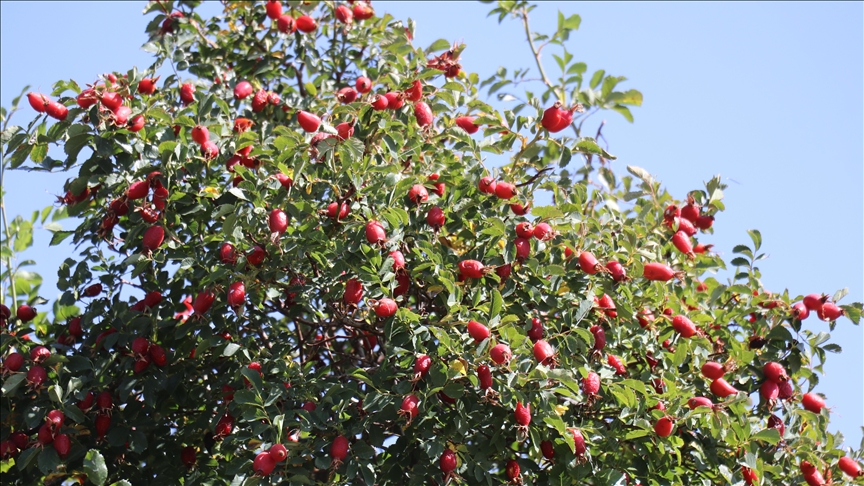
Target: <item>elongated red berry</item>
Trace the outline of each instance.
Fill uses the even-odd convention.
[[[433,206],[429,211],[426,218],[427,224],[429,224],[433,229],[438,230],[445,224],[446,218],[442,209],[437,206]]]
[[[359,303],[363,295],[363,285],[358,279],[352,278],[347,281],[345,290],[343,296],[343,300],[346,304],[355,305]]]
[[[723,398],[736,394],[739,391],[736,389],[723,378],[720,378],[715,380],[711,383],[710,388],[711,392],[717,396]]]
[[[246,295],[245,286],[243,282],[234,282],[230,284],[227,296],[227,301],[228,305],[235,308],[244,305]]]
[[[524,262],[530,255],[531,251],[531,247],[530,240],[521,237],[517,237],[514,241],[515,251],[515,257],[518,262]]]
[[[266,13],[269,18],[274,19],[278,19],[282,14],[282,6],[280,0],[268,0],[265,6]]]
[[[285,14],[279,17],[276,22],[277,28],[280,32],[285,33],[295,33],[297,26],[294,18],[289,15]]]
[[[68,114],[68,108],[64,104],[54,101],[49,101],[45,111],[48,115],[57,120],[61,121],[65,120]]]
[[[185,106],[189,105],[195,101],[194,96],[195,91],[196,93],[196,88],[193,84],[189,83],[184,83],[181,87],[179,92],[181,101]]]
[[[660,263],[653,262],[645,265],[643,275],[647,280],[656,281],[667,281],[675,277],[676,273],[669,267]]]
[[[47,371],[42,367],[37,365],[33,365],[28,371],[26,376],[26,380],[32,387],[37,387],[43,384],[47,378]]]
[[[808,310],[813,311],[819,312],[822,308],[828,297],[827,295],[814,294],[809,294],[803,298],[803,304]]]
[[[288,225],[288,217],[281,209],[275,208],[270,212],[268,220],[268,225],[271,233],[276,233],[280,234],[284,233],[287,229]]]
[[[825,406],[825,402],[822,397],[814,393],[805,393],[802,397],[802,406],[807,410],[819,414]]]
[[[522,405],[521,401],[518,401],[514,412],[514,418],[517,424],[521,426],[526,426],[530,424],[531,420],[531,412],[530,403],[525,406]]]
[[[767,379],[773,382],[778,383],[786,381],[789,379],[784,367],[780,364],[775,362],[768,362],[763,367],[763,373]]]
[[[194,141],[200,145],[202,145],[209,140],[209,130],[205,127],[201,125],[197,125],[191,129],[191,137]]]
[[[696,334],[696,328],[694,323],[690,319],[685,316],[681,315],[677,315],[673,317],[672,322],[673,327],[681,336],[685,338],[689,338]]]
[[[305,33],[310,33],[316,30],[318,25],[316,20],[309,16],[304,15],[296,18],[296,25],[298,30]]]
[[[469,134],[473,134],[477,132],[480,127],[474,123],[474,117],[466,116],[460,116],[455,119],[455,124]]]
[[[555,455],[554,444],[548,440],[543,440],[540,445],[541,450],[542,454],[546,459],[550,460],[554,459]]]
[[[491,177],[487,176],[480,179],[478,183],[478,188],[482,193],[489,194],[495,194],[496,192],[497,182]]]
[[[713,402],[709,398],[703,397],[693,397],[688,400],[688,406],[692,411],[699,407],[704,407],[713,408]]]
[[[344,5],[339,5],[335,10],[334,15],[341,23],[345,24],[349,24],[353,23],[353,13],[351,9]]]
[[[551,364],[554,359],[554,350],[551,345],[546,341],[541,339],[534,343],[533,350],[533,354],[535,358],[538,362],[542,364],[547,365]]]
[[[684,232],[679,230],[672,238],[672,242],[675,247],[681,252],[689,256],[693,254],[693,249],[691,241],[689,236]]]
[[[516,195],[516,186],[508,182],[501,181],[496,184],[495,189],[495,195],[500,199],[504,200],[508,200],[512,198]]]
[[[367,2],[363,1],[355,1],[353,7],[352,12],[355,18],[359,21],[366,20],[374,16],[374,11],[372,7]]]
[[[594,338],[593,350],[597,351],[601,351],[605,348],[606,344],[606,337],[604,329],[598,325],[594,325],[589,329]]]
[[[621,263],[616,260],[611,260],[607,263],[606,267],[615,282],[619,282],[627,280],[626,270]]]
[[[839,459],[838,465],[841,470],[847,475],[853,478],[856,478],[864,476],[861,466],[854,460],[846,456]]]
[[[28,322],[34,319],[37,315],[37,311],[32,307],[26,304],[20,305],[16,311],[16,316],[23,322]]]
[[[474,260],[463,260],[458,263],[459,273],[466,278],[482,278],[484,275],[484,266],[481,262]]]
[[[844,310],[835,304],[830,302],[826,302],[818,312],[817,310],[817,316],[820,320],[827,321],[834,321],[846,313]]]
[[[414,102],[414,114],[417,124],[421,127],[425,127],[429,125],[433,122],[434,116],[428,104],[422,101]]]
[[[330,455],[334,462],[340,462],[344,460],[347,456],[349,448],[349,444],[348,439],[341,435],[335,438],[331,444],[330,451]]]
[[[164,228],[158,225],[149,227],[145,232],[142,239],[143,248],[148,251],[152,251],[160,247],[164,239]]]
[[[702,375],[709,379],[714,380],[721,378],[725,375],[725,369],[723,365],[719,363],[711,361],[708,361],[703,364],[701,368]]]
[[[28,101],[32,108],[36,111],[40,113],[45,113],[48,105],[50,101],[44,94],[39,93],[29,92],[27,95]]]
[[[371,103],[372,108],[377,111],[382,111],[388,108],[389,102],[387,97],[380,95],[376,95],[374,99]]]
[[[589,374],[582,379],[582,390],[586,395],[591,396],[595,395],[599,392],[600,388],[600,378],[598,374],[592,371],[588,373]]]
[[[582,271],[592,275],[596,274],[599,270],[600,264],[592,253],[587,251],[583,251],[578,258],[578,262]]]
[[[446,474],[450,473],[457,468],[457,458],[455,453],[451,449],[446,449],[442,454],[439,460],[439,466],[440,470]]]
[[[480,365],[477,369],[477,373],[479,384],[481,389],[488,389],[492,387],[493,382],[491,372],[488,366],[484,365]]]
[[[579,429],[570,429],[573,436],[574,442],[574,452],[577,457],[581,457],[585,455],[587,451],[587,448],[584,437]]]
[[[398,309],[396,302],[389,298],[385,297],[381,299],[376,301],[370,301],[370,305],[371,305],[375,313],[378,317],[385,318],[389,317],[395,314]]]
[[[298,122],[303,129],[307,132],[316,132],[319,128],[321,123],[321,119],[317,116],[311,113],[300,110],[297,116]]]
[[[476,344],[479,344],[490,336],[490,332],[488,328],[484,325],[476,321],[470,320],[467,325],[467,330],[470,336],[474,339]]]
[[[565,129],[572,121],[572,112],[561,108],[559,103],[556,103],[555,105],[545,110],[541,120],[542,126],[551,133],[555,133]]]
[[[244,99],[253,93],[254,89],[250,82],[243,80],[236,84],[233,91],[235,99],[241,100]]]

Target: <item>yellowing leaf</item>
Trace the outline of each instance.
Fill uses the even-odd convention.
[[[463,375],[467,375],[466,366],[461,360],[458,359],[454,360],[450,363],[450,368],[455,371]]]
[[[560,405],[560,404],[555,406],[555,412],[558,416],[562,416],[567,412],[568,408],[566,405]]]

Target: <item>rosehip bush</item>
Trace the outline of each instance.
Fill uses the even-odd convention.
[[[711,236],[723,228],[723,188],[719,176],[686,194],[670,195],[649,173],[635,166],[612,170],[615,157],[582,132],[586,116],[598,110],[613,110],[633,121],[629,107],[641,104],[641,92],[615,90],[625,78],[587,70],[569,54],[556,58],[566,75],[555,85],[542,68],[537,42],[562,46],[581,19],[559,15],[559,29],[551,35],[530,34],[527,2],[500,2],[491,14],[522,21],[546,90],[500,112],[481,97],[517,81],[503,70],[483,81],[459,60],[464,45],[440,41],[425,49],[412,43],[414,28],[366,2],[269,2],[225,2],[223,16],[201,19],[193,2],[151,1],[145,9],[153,66],[105,75],[93,84],[59,81],[52,92],[27,95],[36,117],[24,127],[10,125],[4,111],[3,169],[68,170],[55,216],[77,216],[77,229],[55,232],[52,245],[68,239],[84,252],[69,257],[58,272],[61,297],[47,314],[34,276],[6,266],[0,341],[2,388],[0,436],[4,485],[91,481],[95,484],[351,484],[382,485],[471,484],[789,484],[860,475],[861,452],[839,451],[840,436],[826,432],[832,404],[816,387],[826,352],[840,351],[825,332],[802,327],[802,318],[826,328],[860,322],[861,303],[839,304],[843,294],[796,296],[760,285],[761,235],[754,229],[729,262],[710,252]],[[25,220],[15,219],[3,262],[28,246]],[[47,156],[48,146],[62,147],[64,161]]]

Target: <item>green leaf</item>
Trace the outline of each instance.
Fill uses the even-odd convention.
[[[596,89],[600,84],[605,74],[605,70],[599,70],[594,73],[592,77],[589,86],[590,84],[591,89]]]
[[[39,469],[42,473],[47,475],[55,471],[60,463],[60,459],[56,451],[53,447],[45,447],[39,456],[37,462]]]
[[[33,147],[30,153],[30,157],[33,162],[37,164],[41,164],[47,155],[48,148],[47,144],[38,144]]]
[[[759,251],[761,246],[762,238],[761,233],[756,229],[747,230],[747,232],[750,236],[754,244],[754,250],[753,248],[754,253]]]
[[[772,445],[776,445],[781,439],[780,434],[778,430],[774,428],[768,428],[770,429],[765,429],[752,436],[750,440],[758,440],[767,442]]]
[[[501,313],[503,306],[503,299],[500,293],[497,289],[492,289],[492,302],[490,312],[489,314],[490,320],[497,316]]]
[[[20,385],[24,382],[26,378],[26,374],[22,373],[12,375],[6,379],[2,386],[2,393],[4,397],[11,396]]]
[[[38,457],[43,448],[34,446],[22,452],[18,457],[16,463],[18,469],[22,471],[31,463],[34,458]]]
[[[561,218],[565,216],[561,210],[554,206],[539,206],[531,209],[531,214],[541,219],[546,219]]]
[[[83,466],[85,472],[89,480],[97,486],[102,486],[107,479],[108,473],[106,464],[104,458],[98,450],[94,449],[90,449],[85,456]]]
[[[225,346],[225,347],[223,351],[222,356],[229,357],[234,355],[241,347],[241,346],[235,343],[230,343]]]

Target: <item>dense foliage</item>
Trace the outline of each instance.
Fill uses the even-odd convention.
[[[0,354],[3,358],[0,438],[4,484],[55,484],[70,480],[127,484],[497,484],[820,484],[856,471],[861,449],[847,457],[826,427],[831,413],[815,390],[826,353],[839,351],[826,334],[801,329],[808,315],[839,325],[859,324],[862,305],[835,305],[842,296],[772,294],[760,285],[761,235],[754,229],[729,263],[710,252],[710,234],[723,228],[723,185],[718,177],[676,200],[638,166],[612,171],[613,156],[582,132],[585,117],[598,110],[614,110],[633,121],[628,107],[642,103],[638,90],[618,90],[624,78],[588,72],[564,47],[581,18],[560,14],[556,33],[531,33],[526,2],[499,2],[491,14],[520,21],[537,64],[543,93],[527,93],[514,109],[500,112],[482,100],[508,86],[515,90],[529,71],[500,71],[484,81],[460,67],[461,46],[442,40],[425,49],[412,44],[413,22],[401,22],[362,2],[225,2],[221,17],[200,18],[194,1],[149,3],[146,50],[156,57],[152,67],[101,76],[95,86],[60,80],[51,94],[29,93],[28,102],[40,115],[25,127],[13,126],[3,110],[3,166],[7,182],[13,169],[71,171],[60,207],[11,221],[4,230],[4,302]],[[78,249],[59,270],[60,299],[46,313],[37,275],[11,263],[31,242],[34,222],[56,230],[52,244],[72,240]],[[559,49],[560,80],[550,80],[538,56],[545,47]],[[45,223],[69,215],[81,219],[73,232]],[[61,146],[66,160],[49,157],[48,146]]]

